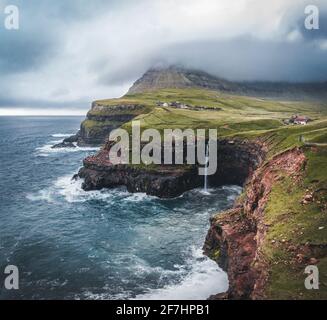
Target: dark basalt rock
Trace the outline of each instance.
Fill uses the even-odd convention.
[[[178,196],[191,189],[203,185],[203,177],[198,176],[196,168],[190,169],[166,168],[154,171],[150,170],[132,168],[125,165],[107,167],[103,170],[93,167],[83,168],[78,172],[79,177],[84,179],[82,186],[83,189],[87,191],[105,188],[112,188],[120,186],[126,186],[128,191],[132,193],[137,193],[139,192],[163,198],[170,198]]]
[[[77,143],[80,136],[80,131],[78,131],[77,134],[71,136],[66,138],[60,143],[56,144],[52,146],[52,149],[69,148],[76,148],[76,143]]]
[[[64,139],[63,142],[66,143],[71,143],[78,142],[78,140],[80,136],[80,131],[78,131],[78,133],[69,137]]]
[[[68,148],[76,148],[76,144],[75,146],[73,142],[65,142],[64,140],[64,142],[57,144],[53,146],[52,145],[52,149]]]
[[[55,148],[66,147],[63,143],[77,143],[77,145],[82,147],[97,146],[103,145],[108,137],[110,132],[118,128],[123,124],[128,122],[144,111],[144,106],[136,104],[128,104],[111,106],[99,105],[96,102],[92,103],[92,109],[88,113],[86,119],[81,123],[80,130],[75,134],[63,140],[64,142],[53,147]]]
[[[144,106],[138,104],[104,105],[94,102],[92,104],[92,108],[87,114],[86,120],[82,122],[79,133],[75,137],[78,146],[99,146],[104,144],[110,133],[112,131],[118,128],[125,123],[127,123],[138,115],[145,111]]]
[[[97,155],[88,157],[84,161],[84,166],[79,173],[79,177],[84,179],[83,189],[87,191],[120,186],[126,186],[129,192],[140,192],[164,198],[176,197],[188,190],[202,186],[204,183],[204,177],[199,175],[197,166],[175,165],[159,165],[151,168],[146,166],[140,167],[135,167],[127,165],[114,165],[110,163],[108,155],[111,145],[108,143]],[[243,185],[246,179],[255,169],[264,157],[264,152],[261,146],[256,143],[247,143],[239,141],[234,141],[222,140],[218,142],[218,169],[216,173],[208,178],[210,186],[218,186],[228,184],[232,184]]]

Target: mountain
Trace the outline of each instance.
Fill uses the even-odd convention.
[[[196,87],[226,91],[230,91],[237,90],[237,86],[233,83],[223,79],[218,78],[202,71],[185,69],[180,67],[173,66],[166,68],[153,68],[147,71],[141,78],[136,81],[127,94],[143,93],[141,92],[151,91],[168,88],[191,88]]]
[[[305,83],[275,82],[245,82],[235,82],[220,78],[203,71],[197,70],[187,69],[180,67],[172,66],[167,68],[152,68],[145,73],[142,77],[135,82],[128,92],[128,95],[170,88],[202,88],[224,92],[239,95],[273,98],[281,98],[291,100],[313,99],[318,100],[327,98],[327,82]]]

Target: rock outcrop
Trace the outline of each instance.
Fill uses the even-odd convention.
[[[118,128],[125,123],[131,120],[139,114],[143,112],[145,106],[134,104],[127,104],[107,105],[100,102],[94,102],[92,105],[92,109],[88,112],[86,120],[82,123],[77,141],[78,145],[80,146],[99,145],[103,144],[108,137],[111,131]]]
[[[246,186],[244,194],[234,208],[223,213],[217,215],[211,219],[211,226],[207,236],[204,248],[205,253],[219,264],[228,274],[230,283],[229,292],[211,297],[211,299],[261,299],[265,298],[265,289],[269,274],[269,269],[262,252],[262,248],[265,238],[267,227],[264,221],[265,209],[270,193],[274,184],[280,179],[281,173],[294,179],[298,177],[306,161],[306,157],[301,149],[295,148],[276,156],[269,161],[260,166],[250,177]]]
[[[128,191],[132,193],[137,193],[139,192],[163,198],[170,198],[175,197],[192,188],[201,186],[203,183],[203,178],[198,176],[196,168],[184,168],[168,167],[162,166],[154,170],[148,169],[139,169],[124,165],[108,166],[99,165],[94,163],[92,165],[89,158],[84,164],[85,167],[80,170],[78,176],[84,179],[82,186],[83,189],[88,191],[90,190],[106,188],[113,188],[119,186],[126,186]]]
[[[64,140],[63,142],[56,144],[53,146],[52,145],[52,149],[70,148],[76,148],[76,146],[73,142],[67,141]]]
[[[84,161],[84,166],[80,171],[78,175],[84,179],[83,189],[88,190],[93,190],[105,188],[111,188],[124,185],[131,192],[141,192],[164,198],[178,196],[188,190],[198,187],[203,186],[204,178],[198,174],[198,165],[162,165],[150,166],[114,165],[110,162],[109,153],[112,144],[108,143],[105,146],[97,155],[88,157]],[[261,144],[250,142],[222,140],[218,142],[218,169],[216,173],[209,177],[209,185],[216,186],[227,184],[237,184],[242,185],[247,177],[252,173],[265,156]],[[184,155],[185,159],[187,152],[185,146]]]
[[[143,105],[124,102],[117,102],[115,105],[114,100],[109,100],[108,102],[102,101],[93,102],[91,110],[89,111],[85,120],[81,124],[80,130],[74,135],[63,140],[63,142],[54,146],[54,148],[74,147],[73,143],[76,143],[77,145],[82,147],[86,146],[99,146],[105,143],[111,131],[118,128],[127,122],[128,122],[137,116],[143,113],[147,113],[149,109]]]

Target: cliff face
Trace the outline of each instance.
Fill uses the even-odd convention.
[[[268,226],[264,219],[266,207],[273,186],[283,177],[287,176],[296,183],[306,162],[306,157],[301,149],[295,148],[277,156],[257,169],[247,183],[244,194],[234,208],[226,212],[219,214],[212,218],[211,222],[211,226],[207,236],[204,248],[205,253],[219,264],[228,274],[230,285],[228,293],[218,295],[211,298],[216,299],[226,298],[231,299],[264,299],[267,282],[269,277],[269,265],[263,253],[263,248],[266,237]]]
[[[204,177],[198,175],[198,169],[196,165],[191,166],[187,165],[163,165],[135,167],[128,165],[112,165],[108,156],[111,144],[107,143],[105,146],[97,155],[89,157],[84,160],[84,167],[79,171],[79,176],[84,179],[83,188],[89,190],[108,188],[124,185],[131,192],[141,192],[165,198],[170,197],[175,197],[190,189],[203,186],[204,181]],[[227,184],[237,184],[242,185],[247,177],[251,174],[264,157],[264,152],[260,144],[252,142],[222,140],[218,142],[218,169],[216,173],[209,177],[209,185],[216,186]],[[183,154],[185,158],[187,153],[186,146]]]
[[[78,135],[77,143],[81,146],[94,145],[102,145],[108,137],[111,131],[118,128],[125,123],[131,120],[138,115],[146,111],[145,106],[139,104],[125,103],[114,104],[108,105],[102,102],[94,102],[90,111],[88,112],[86,120],[82,122],[80,131]]]
[[[149,112],[149,108],[141,104],[128,101],[121,101],[109,100],[110,103],[102,101],[93,102],[91,109],[88,113],[85,120],[81,123],[80,131],[75,135],[67,138],[62,143],[53,147],[75,147],[71,144],[76,142],[78,146],[98,146],[105,143],[111,131],[118,128],[131,120],[140,114]]]
[[[128,191],[134,193],[138,193],[139,192],[163,198],[168,198],[175,197],[192,188],[201,186],[203,184],[202,180],[197,174],[196,168],[187,168],[165,167],[156,168],[156,170],[135,168],[124,165],[108,166],[96,164],[96,163],[91,164],[91,159],[87,159],[84,163],[84,167],[79,172],[78,176],[85,180],[81,187],[86,191],[105,188],[112,188],[120,186],[126,186]]]

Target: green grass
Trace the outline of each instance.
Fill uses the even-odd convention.
[[[190,128],[210,128],[217,129],[220,136],[230,136],[239,134],[245,131],[250,136],[261,135],[263,130],[268,130],[280,128],[286,128],[282,121],[289,118],[294,114],[304,114],[315,120],[314,123],[327,115],[327,104],[308,102],[288,102],[227,95],[208,90],[194,89],[168,89],[162,91],[126,96],[124,97],[154,107],[151,112],[141,115],[137,119],[141,121],[142,129],[153,128],[160,130],[167,128],[179,128],[183,129]],[[204,106],[221,108],[221,111],[217,112],[208,110],[199,111],[170,108],[156,107],[155,105],[157,101],[167,102],[178,101],[193,105],[204,105]],[[126,124],[125,128],[129,128],[130,124]]]
[[[113,127],[120,126],[121,124],[121,122],[111,121],[100,121],[90,120],[86,120],[82,122],[82,126],[85,131],[87,134],[88,135],[94,135],[101,134],[103,131],[104,127],[110,127],[108,128],[115,126]]]
[[[88,113],[89,116],[94,116],[107,117],[117,115],[127,115],[136,116],[141,114],[145,114],[151,111],[153,108],[149,106],[135,104],[138,106],[134,110],[128,109],[117,108],[116,106],[102,106],[101,110],[97,109],[91,109]]]
[[[282,121],[289,118],[294,114],[304,114],[315,120],[314,122],[318,121],[323,117],[327,116],[327,103],[315,102],[280,101],[222,94],[215,91],[200,89],[165,89],[158,91],[130,95],[126,95],[119,99],[112,99],[95,101],[97,105],[102,106],[101,110],[91,110],[88,114],[93,115],[106,116],[116,114],[115,107],[122,105],[131,104],[143,106],[142,108],[134,112],[135,119],[140,120],[143,129],[151,128],[155,128],[161,131],[167,128],[171,129],[176,128],[184,129],[189,128],[196,129],[201,128],[206,129],[210,128],[218,130],[219,136],[235,136],[244,133],[250,138],[264,134],[266,130],[286,128]],[[156,107],[157,101],[167,102],[178,101],[192,105],[206,106],[213,108],[220,108],[220,111],[203,110],[201,111]],[[126,111],[118,110],[117,114],[131,113],[127,109]],[[130,130],[131,124],[124,124],[124,128]]]
[[[305,153],[307,160],[307,164],[300,181],[296,181],[292,178],[283,176],[282,171],[280,180],[274,185],[265,210],[265,223],[268,229],[263,248],[263,252],[270,267],[270,276],[267,291],[268,297],[274,299],[327,299],[327,259],[326,255],[327,235],[327,213],[326,209],[327,191],[317,194],[314,201],[305,205],[301,204],[304,195],[320,188],[327,188],[327,148],[323,147],[313,151],[309,148],[305,148]],[[307,258],[319,258],[318,267],[322,276],[320,290],[305,290],[304,285],[305,276],[303,273],[307,263],[296,262],[296,254],[302,250],[289,251],[290,246],[296,246],[296,248],[302,248],[308,245],[321,248]]]

